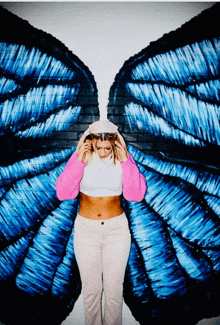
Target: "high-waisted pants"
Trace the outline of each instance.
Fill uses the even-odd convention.
[[[126,267],[130,250],[131,240],[130,232],[126,215],[124,214],[107,220],[93,220],[77,215],[75,222],[74,247],[75,254],[80,274],[82,285],[83,301],[86,325],[121,325],[122,323],[123,284]],[[101,303],[103,290],[104,292],[104,317],[102,321]]]

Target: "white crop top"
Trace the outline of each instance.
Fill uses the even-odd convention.
[[[117,196],[122,194],[122,169],[121,165],[119,161],[116,162],[116,165],[113,164],[113,160],[110,156],[104,159],[100,159],[94,152],[93,157],[91,163],[84,168],[84,172],[83,177],[80,183],[80,192],[81,192],[89,196],[98,197],[113,196]]]

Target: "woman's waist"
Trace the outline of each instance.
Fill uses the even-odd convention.
[[[116,217],[122,214],[123,210],[121,202],[121,196],[103,197],[91,197],[86,195],[82,193],[80,193],[80,205],[79,214],[84,217],[89,219],[100,220],[104,220]]]
[[[107,203],[111,203],[116,204],[116,202],[121,202],[121,198],[122,196],[121,194],[115,195],[105,196],[107,195],[100,195],[99,197],[85,194],[86,193],[80,192],[80,202],[83,203],[85,202],[87,205],[87,203],[92,204],[101,204],[103,205]]]
[[[115,218],[123,214],[123,210],[121,207],[117,208],[112,209],[114,210],[99,209],[101,208],[95,209],[82,208],[80,207],[79,211],[79,215],[80,215],[85,218],[93,220],[106,220]]]

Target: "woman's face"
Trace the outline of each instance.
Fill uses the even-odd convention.
[[[106,158],[110,155],[112,151],[112,147],[111,143],[107,140],[102,141],[93,139],[92,142],[93,147],[96,154],[102,159]]]

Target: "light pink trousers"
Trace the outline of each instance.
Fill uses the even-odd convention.
[[[121,325],[122,323],[123,284],[126,267],[130,250],[131,240],[130,232],[126,215],[124,214],[107,220],[93,220],[77,215],[75,222],[74,247],[75,254],[80,273],[82,284],[83,300],[86,325]],[[102,317],[101,304],[103,290],[105,299],[104,314],[103,322]]]

